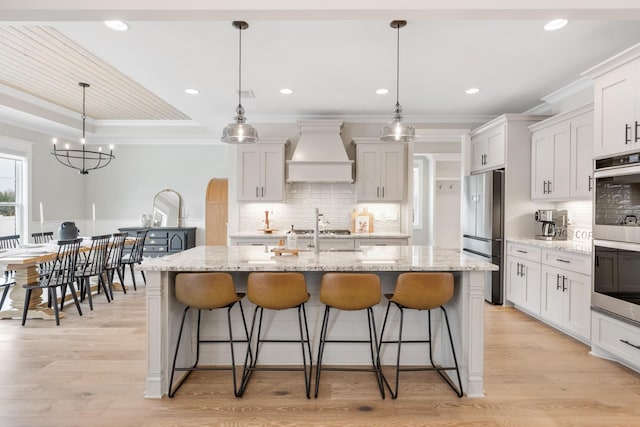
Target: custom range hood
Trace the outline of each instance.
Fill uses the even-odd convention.
[[[291,160],[287,160],[288,173],[287,182],[353,182],[353,161],[349,160],[340,135],[343,122],[339,121],[299,121],[300,137]]]

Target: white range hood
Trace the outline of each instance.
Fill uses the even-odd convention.
[[[299,121],[300,137],[291,160],[287,160],[288,173],[287,182],[353,182],[353,160],[349,160],[344,145],[340,136],[343,121],[324,121]]]

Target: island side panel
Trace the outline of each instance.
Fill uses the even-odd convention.
[[[146,274],[146,323],[147,339],[147,366],[146,389],[144,395],[147,398],[161,398],[166,391],[163,385],[165,376],[164,348],[163,344],[167,333],[166,307],[165,296],[165,290],[169,287],[163,285],[161,277],[167,274],[166,272],[148,271]]]

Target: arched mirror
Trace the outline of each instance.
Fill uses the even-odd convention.
[[[178,227],[181,209],[181,197],[175,190],[166,189],[156,194],[153,201],[153,215],[152,226],[157,227]]]

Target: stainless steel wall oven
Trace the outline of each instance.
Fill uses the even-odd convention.
[[[611,158],[596,160],[594,176],[594,204],[593,215],[594,219],[593,232],[593,279],[592,306],[631,321],[640,323],[640,152]]]

